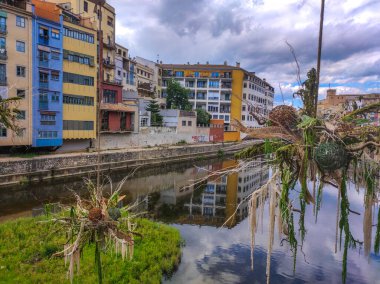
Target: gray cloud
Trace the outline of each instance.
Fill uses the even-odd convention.
[[[272,0],[261,1],[253,0],[228,1],[224,0],[196,0],[192,1],[164,0],[119,1],[113,0],[109,3],[115,6],[117,13],[117,40],[130,49],[130,53],[155,60],[159,54],[160,59],[167,63],[206,62],[222,64],[226,59],[231,66],[239,60],[243,67],[256,73],[271,82],[279,95],[279,83],[285,86],[296,82],[295,68],[292,56],[285,42],[286,39],[294,48],[301,67],[302,79],[305,79],[307,70],[316,65],[317,41],[319,22],[319,1],[295,0],[282,1]],[[321,83],[335,83],[344,85],[350,83],[380,83],[380,32],[379,1],[365,0],[327,0],[326,5]],[[286,98],[291,99],[291,93],[286,93]]]

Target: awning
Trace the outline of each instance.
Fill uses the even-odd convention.
[[[58,49],[53,49],[52,47],[51,52],[59,53],[63,53]]]
[[[50,48],[45,46],[39,45],[38,44],[38,49],[44,51],[49,52],[52,50]]]
[[[49,74],[50,73],[49,70],[40,69],[39,72],[42,73]]]
[[[50,111],[40,111],[40,114],[51,115],[56,115],[57,113],[58,112]]]

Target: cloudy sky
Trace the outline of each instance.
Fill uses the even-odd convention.
[[[225,61],[232,65],[239,61],[242,67],[266,79],[275,87],[277,103],[285,102],[299,104],[292,99],[292,94],[298,87],[296,76],[296,66],[286,41],[293,46],[300,65],[302,80],[306,79],[306,73],[311,67],[316,66],[317,40],[319,21],[320,1],[312,0],[202,0],[110,0],[109,3],[115,7],[117,12],[116,29],[117,41],[129,49],[131,56],[140,56],[154,61],[159,59],[166,63],[206,63],[221,64]],[[326,0],[325,21],[320,96],[324,97],[327,86],[338,88],[338,93],[373,92],[380,92],[380,0]]]

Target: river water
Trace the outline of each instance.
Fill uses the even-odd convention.
[[[271,169],[258,160],[255,165],[244,171],[226,176],[216,175],[195,186],[193,180],[204,177],[211,172],[223,170],[234,165],[236,161],[228,160],[218,160],[202,161],[147,170],[142,169],[124,184],[123,189],[129,202],[139,202],[139,209],[148,212],[149,217],[169,224],[179,229],[184,240],[182,259],[180,266],[171,278],[163,280],[167,283],[266,283],[266,271],[268,236],[268,204],[264,209],[263,219],[259,220],[254,255],[254,271],[251,270],[250,253],[250,231],[247,217],[248,213],[247,203],[243,199],[268,181]],[[321,208],[316,222],[313,205],[307,207],[305,224],[307,232],[302,251],[298,248],[296,270],[293,274],[293,258],[288,245],[281,237],[276,234],[271,258],[270,283],[341,283],[342,259],[343,251],[339,251],[339,242],[336,237],[337,192],[335,188],[326,186],[323,191]],[[375,255],[373,251],[375,228],[363,227],[365,216],[373,219],[372,224],[376,224],[377,209],[370,208],[365,211],[363,190],[358,191],[351,185],[348,191],[351,209],[361,214],[350,214],[350,227],[355,238],[363,240],[364,236],[363,231],[372,230],[371,237],[366,240],[372,244],[368,257],[364,252],[364,246],[349,250],[347,266],[347,283],[380,283],[380,257]],[[19,187],[9,191],[0,190],[0,220],[22,216],[28,216],[40,213],[43,203],[59,201],[65,203],[71,202],[71,189],[86,194],[81,181],[66,181],[59,183]],[[111,175],[115,183],[128,173],[118,172]],[[236,212],[235,217],[229,219]]]

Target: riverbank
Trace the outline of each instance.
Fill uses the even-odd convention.
[[[59,154],[33,157],[31,158],[0,158],[0,187],[8,187],[14,185],[24,185],[40,183],[46,180],[58,180],[73,177],[92,176],[96,170],[98,157],[97,152],[91,153],[81,153]],[[174,146],[106,151],[101,152],[101,157],[100,170],[107,173],[113,170],[130,169],[138,167],[158,167],[164,165],[186,161],[204,159],[232,154],[244,147],[243,143],[218,143],[214,144],[203,144]]]
[[[0,224],[0,267],[1,283],[69,283],[67,276],[67,268],[62,257],[51,257],[54,253],[62,250],[65,242],[65,231],[57,231],[57,226],[51,223],[41,222],[45,217],[37,218],[23,218],[12,221],[8,221]],[[122,261],[120,256],[115,256],[114,252],[102,253],[104,283],[161,283],[163,275],[171,275],[179,264],[181,252],[181,238],[178,230],[163,224],[152,222],[141,218],[137,223],[136,231],[144,235],[141,241],[136,240],[133,259],[129,261]],[[73,283],[97,283],[97,276],[94,261],[94,246],[87,246],[81,257],[81,265],[79,274],[75,274]]]

